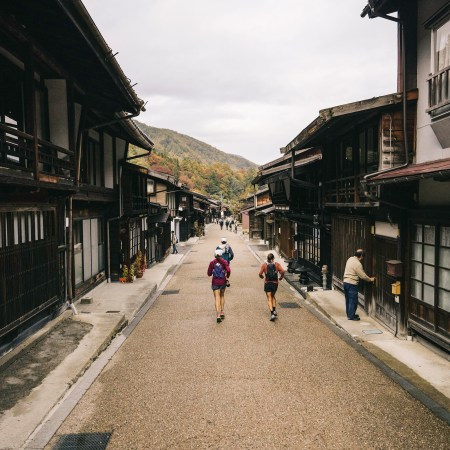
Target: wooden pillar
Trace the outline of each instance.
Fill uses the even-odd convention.
[[[33,169],[36,181],[39,181],[39,153],[38,140],[36,100],[34,72],[34,65],[33,50],[30,44],[26,49],[25,66],[25,84],[24,88],[25,94],[25,129],[27,133],[33,136],[32,147],[33,145],[34,162]]]

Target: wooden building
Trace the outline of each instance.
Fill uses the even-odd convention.
[[[397,279],[401,284],[400,308],[404,323],[409,333],[416,333],[450,352],[450,119],[450,92],[449,88],[450,58],[450,3],[445,0],[413,0],[406,2],[395,0],[388,1],[373,0],[363,9],[362,17],[389,19],[398,23],[399,41],[405,44],[398,46],[399,61],[398,80],[398,91],[417,89],[419,93],[417,103],[417,127],[406,119],[407,129],[414,138],[408,140],[406,161],[400,167],[377,172],[366,179],[367,186],[381,192],[381,198],[390,198],[389,212],[391,217],[397,210],[401,229],[401,249],[395,256],[403,263]]]
[[[143,108],[143,101],[138,98],[80,0],[30,2],[18,0],[13,2],[2,2],[0,9],[0,85],[0,190],[0,346],[11,344],[21,331],[32,324],[44,321],[68,299],[72,300],[108,276],[108,270],[115,243],[108,247],[108,225],[113,218],[120,217],[121,166],[126,157],[129,142],[149,151],[153,145],[131,121]]]
[[[403,95],[397,93],[322,110],[316,119],[285,147],[285,152],[291,152],[312,147],[321,149],[322,157],[319,168],[312,171],[310,181],[315,184],[318,197],[316,214],[309,218],[309,228],[301,223],[296,236],[302,242],[314,241],[313,250],[308,259],[315,265],[314,274],[319,275],[320,266],[328,265],[333,284],[339,288],[343,288],[343,274],[346,261],[359,247],[366,250],[365,270],[378,278],[376,286],[360,283],[360,304],[368,313],[373,315],[395,332],[404,320],[400,315],[391,292],[392,278],[386,272],[386,260],[397,260],[401,248],[400,233],[403,218],[402,209],[389,207],[396,201],[394,195],[402,199],[405,208],[412,200],[411,193],[407,190],[393,193],[379,192],[364,185],[366,177],[385,168],[398,166],[406,161],[402,116]],[[418,93],[412,90],[407,96],[409,106],[407,112],[410,123],[415,124],[415,101]],[[412,125],[410,139],[414,136]]]

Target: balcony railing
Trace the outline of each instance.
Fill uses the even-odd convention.
[[[367,197],[363,191],[360,182],[360,177],[351,176],[349,177],[326,181],[324,184],[324,200],[326,205],[356,205],[370,202],[370,198]],[[375,186],[368,186],[370,196],[377,196],[377,191]]]
[[[75,157],[74,152],[41,139],[38,140],[38,155],[37,168],[34,147],[34,141],[33,136],[0,123],[0,167],[4,167],[19,170],[36,174],[43,174],[51,176],[70,180],[74,180],[75,176]]]
[[[427,79],[428,83],[429,91],[429,109],[426,111],[432,114],[439,108],[450,105],[450,96],[449,94],[450,82],[449,78],[450,66],[431,76]]]

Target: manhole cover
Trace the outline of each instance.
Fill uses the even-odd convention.
[[[301,308],[299,307],[301,306],[294,302],[282,302],[278,305],[282,308]]]
[[[178,294],[180,290],[167,290],[163,291],[161,295],[171,295]]]
[[[79,434],[70,434],[61,436],[58,442],[53,448],[53,450],[105,450],[111,437],[111,433],[81,433]]]
[[[362,332],[365,334],[382,334],[382,331],[380,330],[374,329],[372,330],[363,330]]]

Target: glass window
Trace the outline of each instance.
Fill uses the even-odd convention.
[[[434,286],[432,286],[424,285],[423,288],[424,288],[424,292],[423,301],[428,304],[434,306],[435,300],[435,291]]]
[[[434,246],[424,245],[424,262],[430,264],[434,264],[435,260],[435,250]]]
[[[445,288],[447,288],[450,292],[450,270],[448,269],[440,269],[439,272],[439,286]]]
[[[438,72],[449,66],[450,66],[450,21],[449,21],[435,30],[435,72]]]
[[[98,272],[102,272],[105,268],[105,256],[104,258],[105,251],[104,234],[103,225],[103,221],[102,219],[98,219],[97,223],[98,231]]]
[[[417,242],[422,242],[422,237],[423,229],[422,225],[415,225],[415,235],[414,240]]]
[[[424,265],[424,282],[429,283],[427,284],[432,284],[434,285],[435,270],[433,266]]]
[[[450,291],[445,290],[443,289],[439,289],[439,307],[445,311],[450,313]]]
[[[422,269],[423,265],[422,264],[417,262],[413,262],[412,265],[412,277],[413,279],[421,281],[422,279]]]
[[[75,221],[73,227],[74,251],[74,262],[75,282],[75,286],[83,282],[83,255],[82,232],[82,221]]]
[[[440,242],[441,246],[450,248],[450,227],[441,227],[441,232],[440,236],[441,236]]]
[[[413,245],[412,252],[412,256],[413,260],[420,261],[422,261],[422,253],[423,255],[422,249],[422,245],[418,243],[414,244]]]
[[[442,267],[449,268],[450,268],[450,249],[445,248],[441,248],[440,251],[439,265]]]
[[[446,226],[422,224],[416,224],[413,228],[412,233],[413,239],[411,251],[412,253],[411,276],[411,295],[415,298],[435,307],[448,311],[450,306],[450,227]]]
[[[147,182],[147,194],[154,194],[155,192],[155,181],[153,180],[148,179]]]
[[[417,281],[412,281],[411,288],[411,295],[415,298],[419,300],[422,300],[421,290],[422,288],[422,283],[421,283]]]
[[[424,242],[427,244],[434,245],[435,243],[435,227],[433,226],[425,225],[424,228]]]

